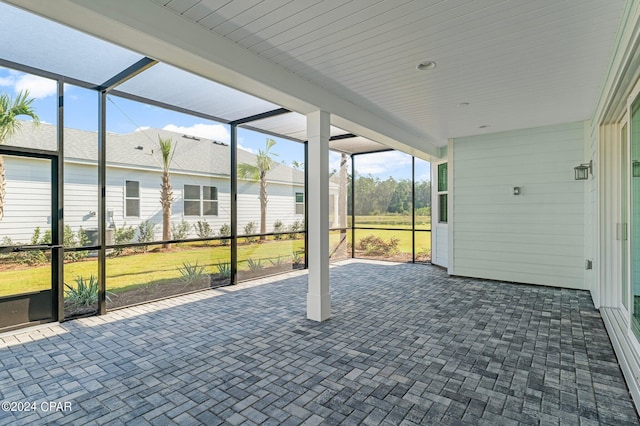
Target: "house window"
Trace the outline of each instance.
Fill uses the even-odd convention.
[[[438,182],[437,186],[438,192],[438,221],[441,223],[448,223],[448,163],[443,163],[438,165],[437,174]]]
[[[212,186],[186,185],[184,187],[184,216],[218,216],[218,195],[217,188]]]
[[[189,216],[200,216],[201,214],[200,206],[201,202],[201,194],[199,185],[184,185],[184,215]]]
[[[139,181],[125,181],[125,217],[140,217],[140,196]]]
[[[298,215],[303,215],[304,213],[304,194],[300,192],[296,192],[295,195],[295,214]]]
[[[218,216],[218,195],[216,187],[208,186],[203,186],[203,214],[206,216]]]

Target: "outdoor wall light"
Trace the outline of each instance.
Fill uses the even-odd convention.
[[[592,160],[588,163],[583,163],[578,166],[574,167],[575,176],[575,180],[587,180],[590,172],[592,175]]]
[[[632,163],[632,176],[635,177],[640,177],[640,161],[636,160],[635,159]]]

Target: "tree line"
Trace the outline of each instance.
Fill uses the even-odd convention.
[[[357,176],[354,183],[355,193],[355,215],[364,215],[405,214],[411,214],[412,204],[412,187],[410,178],[397,180],[391,177],[384,180],[370,175]],[[427,180],[415,181],[415,208],[418,215],[430,215],[431,197],[431,183]],[[351,184],[352,176],[348,175],[348,214],[352,213],[352,188]]]

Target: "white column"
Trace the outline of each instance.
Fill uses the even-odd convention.
[[[331,314],[329,282],[329,160],[330,114],[324,111],[317,111],[307,115],[308,159],[306,166],[308,171],[308,197],[307,202],[308,210],[307,214],[308,220],[307,226],[308,238],[308,264],[309,272],[308,277],[307,318],[316,321],[323,321],[329,319]]]

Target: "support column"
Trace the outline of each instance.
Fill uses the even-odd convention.
[[[307,132],[308,140],[307,147],[309,160],[306,165],[308,172],[308,192],[309,196],[307,200],[308,214],[307,232],[308,236],[308,263],[309,267],[307,305],[307,318],[316,321],[325,321],[331,317],[331,304],[329,286],[329,148],[330,126],[330,113],[323,111],[317,111],[307,115]]]

